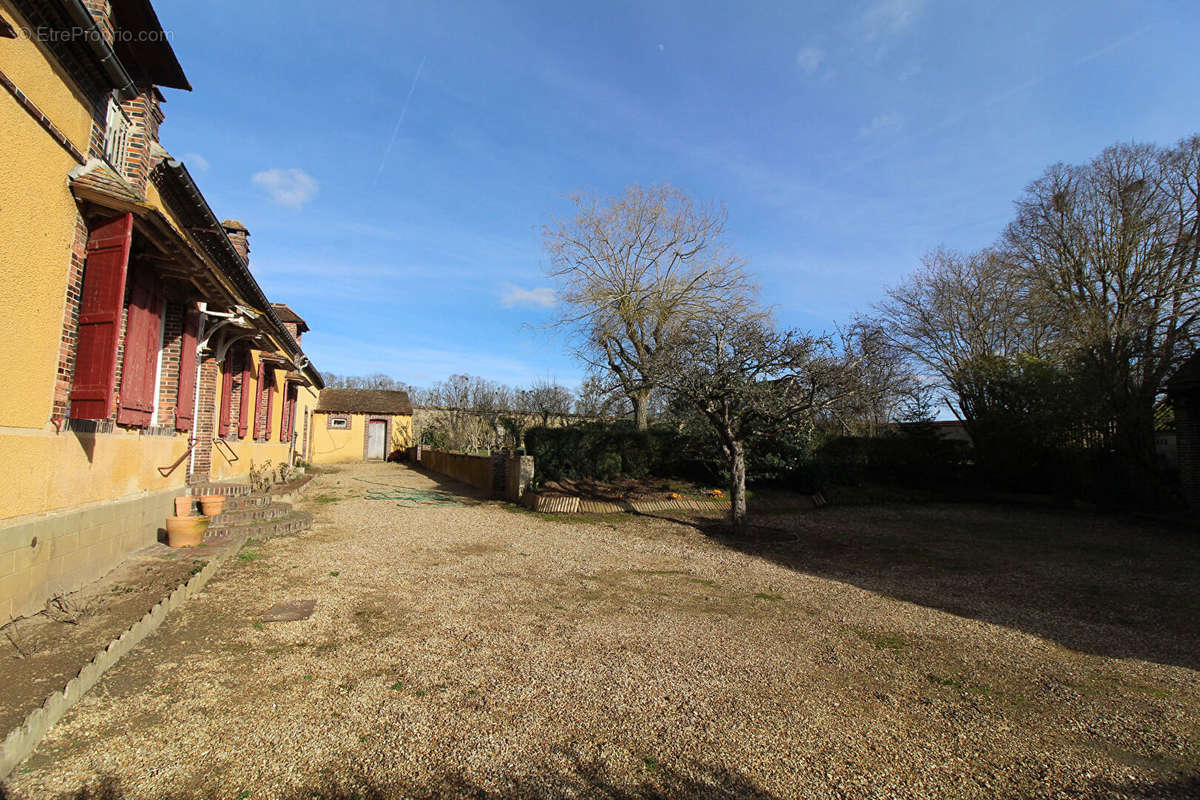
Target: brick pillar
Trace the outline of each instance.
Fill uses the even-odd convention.
[[[173,427],[176,421],[175,414],[178,403],[177,398],[182,341],[182,328],[185,308],[183,304],[167,301],[164,325],[162,364],[159,387],[159,415],[154,425]]]
[[[84,0],[84,4],[99,28],[102,35],[110,46],[114,44],[115,38],[115,33],[111,18],[111,0]]]
[[[206,351],[203,355],[199,378],[199,395],[195,413],[193,432],[195,440],[191,470],[188,477],[189,484],[205,483],[210,478],[212,450],[217,410],[217,391],[219,380],[219,366],[211,351]]]
[[[82,215],[77,214],[74,235],[69,263],[62,331],[59,346],[59,354],[56,372],[52,416],[59,419],[68,419],[70,409],[69,398],[73,380],[77,340],[78,320],[87,242],[89,233],[87,225]]]
[[[125,156],[125,168],[124,177],[133,185],[142,191],[146,190],[149,174],[157,162],[151,152],[151,145],[158,141],[158,131],[164,117],[157,98],[153,91],[141,93],[136,99],[122,102],[121,106],[131,121],[131,128]]]

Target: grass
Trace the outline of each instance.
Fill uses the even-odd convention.
[[[394,691],[401,691],[404,687],[403,682],[398,681],[390,686],[390,689]]]
[[[340,573],[340,571],[332,571],[328,573],[330,577],[338,577]]]
[[[252,622],[252,627],[256,630],[260,631],[264,630],[264,626],[262,622],[258,621]]]
[[[939,686],[950,688],[963,689],[963,682],[956,678],[948,676],[941,676],[934,673],[930,673],[926,675],[930,682]]]
[[[237,557],[239,561],[245,562],[247,563],[252,562],[260,558],[260,555],[254,551],[246,550],[239,553]]]
[[[314,502],[325,504],[336,502],[343,498],[327,494],[322,494],[314,498]]]
[[[909,644],[903,637],[897,635],[883,634],[877,633],[860,628],[850,627],[849,630],[863,640],[872,644],[878,650],[889,650],[895,652],[902,650]]]
[[[774,602],[783,600],[783,596],[764,592],[754,593],[754,598]]]

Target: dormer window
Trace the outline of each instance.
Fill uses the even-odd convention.
[[[106,158],[122,177],[126,177],[127,156],[132,123],[119,103],[115,98],[110,97],[106,122],[104,153]]]

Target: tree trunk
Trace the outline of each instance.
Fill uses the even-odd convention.
[[[741,533],[745,530],[747,514],[745,481],[746,477],[744,446],[742,442],[738,441],[732,444],[730,448],[731,478],[731,490],[730,494],[731,512],[731,521],[735,532]]]
[[[650,390],[639,390],[629,395],[634,407],[635,421],[637,430],[642,431],[647,430],[648,426],[648,409],[650,397]]]

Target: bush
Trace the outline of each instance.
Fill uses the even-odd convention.
[[[652,476],[677,475],[679,452],[686,449],[681,435],[668,426],[656,426],[646,431],[638,431],[631,422],[590,422],[577,425],[556,428],[538,427],[529,430],[525,435],[526,452],[534,457],[538,476],[544,480],[581,479],[611,480],[620,477],[640,479]]]
[[[817,451],[817,458],[823,471],[822,476],[832,483],[857,487],[865,482],[883,483],[922,488],[944,488],[947,484],[960,482],[967,468],[970,452],[964,443],[943,439],[931,425],[915,424],[901,431],[877,437],[837,437],[823,444]]]

